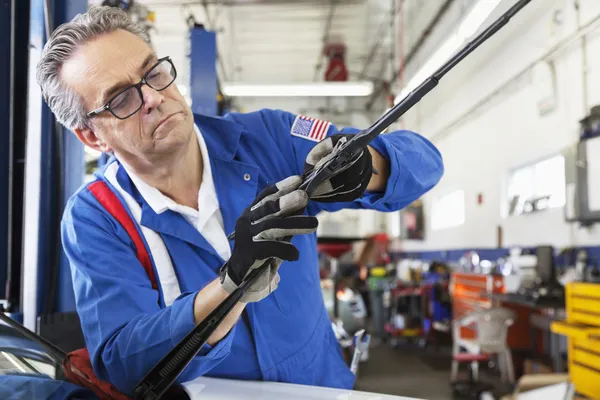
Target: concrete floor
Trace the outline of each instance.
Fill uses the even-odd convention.
[[[406,346],[393,348],[386,344],[381,344],[369,349],[369,361],[361,364],[355,389],[365,391],[403,396],[431,400],[448,400],[453,397],[449,383],[450,371],[450,353],[445,348],[437,352],[432,348],[425,350]]]
[[[436,350],[433,346],[423,349],[413,345],[403,345],[393,348],[386,344],[380,344],[369,349],[369,361],[360,365],[355,389],[370,392],[395,395],[418,399],[437,400],[467,399],[453,396],[450,384],[451,350],[448,346]],[[513,391],[509,385],[501,383],[496,371],[487,369],[485,365],[480,365],[480,380],[482,384],[489,384],[493,386],[493,395],[498,398]],[[466,367],[461,367],[459,374],[459,379],[466,379],[468,373]]]

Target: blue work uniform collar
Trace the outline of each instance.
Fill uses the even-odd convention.
[[[195,123],[199,128],[207,145],[211,159],[219,159],[223,161],[231,161],[235,156],[240,139],[243,132],[243,127],[237,123],[223,118],[214,117],[199,115],[195,115]]]
[[[203,135],[209,153],[215,187],[224,224],[226,234],[233,232],[237,220],[245,208],[250,205],[258,193],[260,170],[256,163],[241,155],[239,147],[244,130],[243,126],[226,118],[195,115],[195,121]]]
[[[237,219],[241,213],[253,200],[257,193],[259,169],[255,164],[235,160],[237,149],[243,130],[242,126],[227,119],[195,115],[195,121],[205,141],[208,151],[213,174],[213,178],[222,215],[226,234],[233,231]],[[138,203],[142,209],[141,224],[159,233],[172,236],[208,251],[220,258],[217,253],[198,231],[181,215],[171,210],[167,210],[160,214],[156,213],[143,198],[131,180],[123,166],[119,162],[119,168],[117,172],[117,180],[123,189],[131,195]],[[99,174],[104,173],[102,168]],[[114,160],[110,159],[109,164]]]

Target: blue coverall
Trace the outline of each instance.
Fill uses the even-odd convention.
[[[119,184],[138,201],[142,209],[141,224],[160,234],[172,259],[182,293],[170,307],[165,307],[161,292],[152,289],[150,281],[135,254],[133,242],[122,227],[98,202],[85,186],[69,200],[63,219],[62,232],[64,249],[70,261],[77,308],[94,369],[99,378],[110,381],[123,393],[130,393],[146,372],[194,327],[193,304],[195,293],[217,278],[219,269],[224,261],[195,228],[181,215],[169,210],[157,215],[137,191],[123,167],[119,166],[117,177]],[[232,330],[213,347],[206,345],[179,378],[179,382],[192,380],[201,375],[237,379],[279,381],[351,389],[355,379],[344,362],[330,323],[320,288],[316,234],[294,237],[292,243],[299,249],[300,259],[295,262],[284,262],[279,269],[281,279],[278,289],[260,302],[247,304],[246,317],[240,318]],[[238,217],[262,189],[289,176],[302,174],[305,157],[316,142],[289,134],[296,115],[282,111],[264,109],[256,112],[215,117],[195,116],[195,121],[206,142],[226,234],[232,232]],[[352,202],[327,204],[310,202],[306,212],[312,216],[323,210],[334,211],[346,208],[361,208],[395,212],[418,198],[435,185],[444,173],[441,155],[428,140],[410,131],[400,131],[379,136],[371,144],[390,164],[390,175],[385,193],[365,193],[363,197]],[[357,129],[345,128],[342,133],[357,133]],[[339,133],[332,124],[327,134]],[[104,179],[100,169],[96,179]]]

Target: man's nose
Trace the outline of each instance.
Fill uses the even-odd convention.
[[[144,106],[143,108],[145,113],[149,113],[160,105],[164,102],[164,97],[161,92],[155,90],[147,85],[143,85],[141,88],[144,100]]]

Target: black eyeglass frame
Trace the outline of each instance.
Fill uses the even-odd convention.
[[[173,84],[177,76],[177,71],[171,58],[168,56],[159,59],[144,75],[140,81],[136,84],[125,87],[113,96],[102,106],[94,110],[87,113],[87,116],[91,118],[107,110],[116,118],[122,120],[129,118],[139,111],[144,106],[144,99],[141,87],[145,84],[157,91],[163,91]],[[138,108],[126,117],[120,117],[115,114],[110,106],[110,103],[123,93],[133,88],[136,88],[141,100],[140,105]],[[171,65],[172,71],[172,78],[171,82],[161,89],[154,88],[146,79],[149,74],[160,64],[166,60]]]

